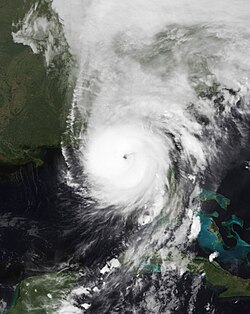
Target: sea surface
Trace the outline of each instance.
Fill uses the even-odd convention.
[[[0,137],[5,141],[1,153],[4,157],[4,166],[0,172],[1,234],[0,297],[3,308],[20,307],[24,313],[50,302],[45,313],[149,313],[235,313],[249,309],[249,295],[236,293],[227,298],[219,298],[223,288],[208,281],[203,271],[193,271],[191,265],[198,256],[208,263],[217,262],[221,272],[250,280],[248,248],[250,240],[249,230],[250,132],[250,54],[250,3],[246,0],[217,1],[115,0],[75,0],[27,1],[15,3],[19,9],[14,15],[12,7],[4,2],[0,5],[8,14],[9,19],[3,23],[9,49],[17,60],[31,60],[20,70],[20,63],[2,63],[5,75],[3,81],[12,86],[12,93],[6,88],[2,90],[5,119],[0,120],[3,127]],[[31,277],[64,272],[77,276],[63,294],[51,290],[36,303],[22,295],[13,303],[13,295],[17,284]],[[214,220],[221,252],[206,246],[201,236],[203,229],[201,215],[210,215],[216,213]],[[21,85],[22,77],[16,82],[14,73],[24,73],[31,68],[26,77],[35,77],[36,84]],[[8,93],[17,95],[15,117],[9,111]],[[231,202],[225,206],[220,201],[223,196]],[[231,262],[222,255],[227,253],[235,258]],[[0,50],[0,56],[10,56],[4,50]],[[242,243],[245,251],[244,255],[237,244]],[[202,200],[203,191],[210,191]]]

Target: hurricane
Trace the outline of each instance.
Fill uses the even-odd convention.
[[[232,108],[242,97],[248,97],[247,88],[246,55],[242,56],[248,44],[244,31],[248,22],[238,5],[234,14],[228,14],[236,4],[227,5],[215,4],[208,10],[196,2],[171,4],[163,1],[149,2],[130,2],[125,4],[112,2],[74,3],[80,10],[73,16],[78,22],[78,28],[72,21],[66,4],[58,4],[55,0],[54,5],[63,19],[66,34],[72,50],[79,62],[78,79],[73,106],[84,121],[79,136],[80,142],[79,157],[90,193],[100,206],[116,206],[125,211],[133,207],[141,208],[147,204],[157,202],[163,205],[169,188],[167,173],[177,167],[177,172],[184,178],[199,178],[208,166],[212,167],[217,155],[216,146],[221,136],[227,141],[229,131],[219,125],[228,119]],[[225,108],[220,113],[219,102],[220,97]],[[239,23],[239,27],[235,28],[233,23]],[[177,7],[179,13],[176,17]],[[243,0],[242,5],[247,5]]]
[[[80,1],[52,0],[52,8],[58,16],[74,62],[71,82],[73,89],[67,121],[67,128],[62,139],[62,149],[67,169],[63,175],[77,202],[77,206],[68,209],[75,215],[71,233],[78,229],[74,258],[80,263],[85,274],[78,285],[62,303],[57,313],[196,313],[198,297],[204,287],[202,274],[188,276],[194,254],[194,242],[202,228],[198,212],[200,207],[199,196],[203,188],[216,192],[228,170],[247,159],[249,148],[249,83],[250,65],[249,4],[247,0],[229,1],[199,1],[129,0],[125,1],[111,0]],[[28,30],[24,28],[12,36],[27,45]],[[199,313],[217,313],[208,300],[207,311],[204,304]],[[34,32],[42,31],[38,25]],[[215,251],[212,260],[219,256]],[[153,272],[151,280],[146,276]],[[31,11],[25,19],[30,20]]]
[[[69,123],[72,128],[80,117],[80,125],[73,135],[78,141],[74,154],[78,162],[82,180],[76,182],[81,195],[88,195],[95,204],[95,215],[107,216],[118,215],[124,219],[132,219],[138,230],[129,238],[124,253],[124,264],[129,269],[144,269],[142,265],[149,263],[150,257],[157,255],[162,261],[161,268],[165,290],[170,291],[179,284],[172,272],[185,273],[190,257],[180,258],[180,254],[189,248],[201,229],[194,205],[204,184],[212,189],[217,187],[224,173],[239,156],[235,149],[243,153],[249,135],[246,129],[249,111],[248,107],[249,97],[249,58],[247,53],[250,43],[247,29],[249,22],[245,12],[248,6],[247,2],[213,2],[209,6],[202,2],[139,1],[95,1],[82,3],[75,0],[75,10],[71,11],[65,2],[54,1],[54,6],[63,20],[65,33],[73,53],[78,61],[77,78]],[[152,298],[154,305],[142,300],[139,307],[145,313],[176,312],[179,305],[167,301],[162,306],[158,292],[151,294],[149,288],[145,300]],[[99,297],[101,301],[116,286],[114,279],[109,279],[109,287]],[[122,270],[120,280],[127,280]],[[94,310],[94,303],[89,307]],[[167,260],[171,254],[172,261]],[[192,312],[190,304],[188,312]]]
[[[108,205],[126,206],[127,208],[135,206],[138,204],[147,205],[147,202],[154,200],[155,196],[165,194],[166,177],[168,164],[166,159],[167,153],[167,146],[162,135],[153,133],[152,129],[146,129],[141,121],[126,125],[120,124],[117,126],[108,126],[91,135],[87,147],[87,153],[85,159],[85,166],[86,172],[92,182],[93,196]]]

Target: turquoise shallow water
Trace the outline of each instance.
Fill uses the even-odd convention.
[[[138,0],[124,2],[113,0],[84,1],[79,0],[29,1],[3,1],[0,5],[0,69],[0,111],[0,163],[18,167],[9,169],[1,168],[1,243],[2,251],[0,272],[3,300],[10,304],[9,296],[17,283],[25,284],[28,276],[32,278],[26,306],[37,303],[43,313],[47,302],[58,296],[61,301],[69,301],[62,306],[62,313],[144,313],[198,313],[221,312],[218,291],[209,288],[201,274],[206,269],[209,283],[217,285],[219,276],[228,292],[227,296],[249,295],[247,282],[224,271],[228,268],[234,275],[242,265],[248,266],[249,243],[238,229],[245,229],[246,221],[241,214],[242,206],[235,207],[235,212],[228,212],[231,199],[215,192],[233,162],[241,162],[249,157],[249,84],[247,80],[249,55],[248,19],[244,14],[248,5],[246,1],[241,1],[242,7],[233,1],[226,6],[224,1],[209,6],[190,0],[190,6],[181,2]],[[75,285],[84,288],[82,293],[59,295],[60,284],[54,292],[53,275],[64,264],[83,277]],[[215,202],[218,206],[209,211],[201,211],[197,218],[200,203]],[[38,273],[43,290],[40,301],[34,298],[39,281]],[[215,258],[225,269],[209,261],[209,255],[217,251],[219,256]],[[203,259],[198,259],[192,272],[192,258],[202,252]],[[74,79],[70,81],[72,54],[75,62]],[[205,190],[196,198],[203,184],[212,191]],[[201,230],[198,236],[199,250],[196,241],[200,218]],[[46,287],[46,279],[50,272],[51,284]],[[45,154],[50,146],[52,154]],[[62,140],[66,126],[68,132]],[[119,267],[113,269],[111,261]],[[18,165],[34,162],[23,167]]]
[[[201,201],[214,200],[220,205],[221,209],[220,211],[214,211],[210,212],[211,213],[200,212],[199,216],[201,221],[201,230],[198,236],[198,242],[201,248],[208,254],[218,252],[219,255],[217,259],[219,262],[225,265],[230,264],[244,264],[250,266],[249,260],[250,244],[242,239],[234,228],[235,226],[239,226],[243,229],[244,221],[235,214],[232,214],[228,220],[220,222],[225,231],[227,239],[235,239],[235,242],[233,246],[226,245],[223,239],[218,226],[215,221],[215,218],[219,218],[221,213],[219,212],[227,209],[228,205],[230,204],[230,200],[223,196],[223,195],[204,190],[200,196]],[[249,229],[246,230],[250,233]],[[237,209],[234,211],[237,212]]]

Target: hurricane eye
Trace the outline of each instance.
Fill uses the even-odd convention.
[[[138,207],[143,208],[144,204],[150,202],[154,199],[161,197],[160,191],[164,189],[165,177],[169,164],[168,155],[168,146],[163,137],[158,134],[153,132],[146,126],[134,122],[129,124],[112,124],[89,133],[86,148],[85,157],[83,161],[87,175],[91,184],[92,197],[96,199],[102,206],[120,206],[126,211],[133,210]],[[159,173],[159,178],[154,174]],[[159,159],[153,157],[159,155]]]

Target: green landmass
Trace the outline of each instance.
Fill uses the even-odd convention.
[[[28,278],[24,280],[18,285],[14,294],[12,308],[4,313],[9,314],[15,314],[36,313],[41,314],[45,313],[52,314],[60,305],[63,299],[65,299],[72,288],[76,285],[77,279],[77,274],[72,272],[66,273],[52,273]],[[246,297],[250,297],[250,280],[235,276],[224,269],[215,261],[210,262],[207,258],[198,257],[194,258],[189,257],[186,253],[180,252],[176,256],[171,253],[164,258],[164,262],[168,263],[179,259],[187,261],[187,270],[191,273],[204,275],[207,285],[216,290],[220,298]],[[208,239],[212,244],[213,251],[219,250],[220,246],[223,242],[219,232],[218,226],[214,223],[213,218],[218,216],[218,212],[214,212],[209,215],[201,216],[204,229],[210,237],[206,236],[204,238]],[[140,265],[133,270],[138,274],[145,274],[160,273],[163,260],[158,254],[146,255],[141,259]],[[231,219],[224,224],[228,229],[229,236],[234,236],[233,224],[243,225],[243,221],[233,215]],[[228,204],[228,201],[222,198],[222,195],[207,191],[202,196],[203,200],[214,199],[218,200],[223,205]],[[233,251],[228,250],[229,256],[224,257],[230,261],[233,255],[238,256],[239,254],[237,246]],[[244,240],[237,238],[239,243],[240,253],[245,254],[245,251],[241,252],[241,247],[246,247],[245,243],[240,243]],[[122,254],[118,260],[126,267],[126,263]],[[160,224],[163,222],[160,218]]]
[[[227,263],[233,263],[237,264],[242,263],[247,263],[247,255],[250,249],[250,245],[240,238],[238,234],[234,229],[233,225],[238,225],[242,227],[244,223],[243,220],[234,215],[227,221],[222,222],[222,224],[226,229],[228,238],[236,238],[237,243],[234,247],[224,249],[226,247],[214,218],[218,217],[219,213],[215,211],[207,214],[200,211],[199,215],[201,223],[201,230],[198,237],[199,244],[202,249],[209,254],[215,252],[219,252],[218,260]],[[163,259],[165,263],[187,259],[187,268],[191,273],[204,274],[207,284],[212,288],[216,288],[218,294],[220,298],[239,297],[250,297],[250,279],[246,279],[233,275],[224,269],[215,261],[210,262],[207,258],[198,257],[193,259],[186,254],[181,252],[174,256],[171,253]],[[159,255],[155,254],[156,255],[145,255],[141,260],[139,267],[135,271],[140,274],[145,274],[160,273],[163,260]],[[230,200],[222,195],[208,190],[203,190],[198,199],[201,201],[215,200],[225,211],[230,204]]]
[[[3,313],[10,314],[26,314],[30,313],[39,314],[54,314],[59,307],[61,303],[67,296],[72,288],[76,285],[77,279],[77,274],[73,272],[61,272],[57,273],[50,273],[38,276],[30,277],[24,280],[17,286],[16,291],[13,297],[13,301],[12,308]]]
[[[201,225],[201,229],[199,234],[197,238],[200,248],[208,255],[216,251],[219,255],[217,259],[223,266],[231,264],[239,265],[240,264],[248,265],[249,267],[248,255],[250,252],[250,244],[243,240],[238,233],[234,228],[235,224],[242,228],[244,224],[244,221],[235,215],[232,215],[230,219],[221,222],[222,227],[226,233],[226,237],[229,239],[236,239],[235,244],[231,246],[226,245],[221,235],[219,227],[216,223],[215,219],[219,217],[220,213],[216,211],[210,213],[206,213],[200,210],[199,216]],[[216,199],[219,203],[222,208],[226,209],[230,201],[226,198],[223,195],[208,191],[204,190],[201,195],[202,195],[201,199],[205,200]]]
[[[205,202],[203,201],[214,200],[220,205],[220,207],[226,210],[230,203],[230,200],[224,196],[220,194],[210,191],[203,189],[199,196],[199,200]]]
[[[212,233],[216,236],[217,240],[216,242],[222,243],[223,240],[221,235],[219,231],[219,229],[215,221],[212,219],[211,221],[211,225],[209,226],[207,230]]]
[[[217,291],[220,298],[239,297],[250,297],[250,280],[235,276],[230,273],[222,268],[218,263],[214,261],[210,262],[209,260],[205,258],[199,257],[192,259],[188,262],[187,269],[192,273],[200,274],[204,274],[206,280],[206,284],[212,288],[212,289],[216,288]],[[138,274],[143,274],[160,273],[161,271],[162,259],[156,255],[150,258],[149,258],[145,256],[144,260],[141,265],[137,270]],[[175,260],[170,253],[169,256],[163,259],[166,262],[171,262]],[[187,259],[187,255],[183,253],[179,253],[179,259]],[[148,258],[148,262],[146,262],[147,258]]]
[[[73,272],[60,272],[58,273],[50,273],[38,276],[30,277],[24,280],[17,286],[13,299],[13,303],[11,308],[3,313],[8,314],[25,314],[29,313],[40,314],[54,314],[56,310],[60,307],[61,302],[66,299],[72,288],[76,286],[78,275]],[[216,288],[220,298],[246,297],[250,297],[250,280],[234,276],[225,270],[216,262],[210,262],[204,258],[194,258],[188,265],[188,269],[191,273],[204,274],[207,283],[212,289]],[[161,272],[161,266],[162,260],[157,256],[150,258],[150,263],[146,264],[140,272],[141,273],[148,273]],[[166,260],[171,260],[171,255]]]
[[[214,287],[219,287],[221,291],[219,293],[219,297],[223,298],[234,297],[250,297],[250,280],[241,278],[242,277],[235,276],[231,274],[222,268],[219,264],[215,262],[211,262],[204,258],[196,258],[189,264],[189,271],[196,273],[204,273],[208,284]]]
[[[67,110],[66,101],[68,90],[68,80],[70,64],[70,57],[67,44],[63,34],[62,26],[55,12],[52,11],[50,1],[14,0],[10,1],[1,1],[0,6],[0,166],[22,165],[32,161],[37,165],[41,164],[47,148],[60,147],[61,136],[65,129]],[[52,62],[49,68],[45,63],[45,59],[44,55],[46,47],[47,34],[41,32],[40,37],[36,39],[36,43],[40,50],[35,54],[29,46],[14,42],[12,32],[16,32],[22,28],[22,21],[25,15],[37,2],[37,7],[34,19],[42,16],[56,25],[55,29],[49,30],[51,35],[57,37],[58,47],[58,54],[54,53]],[[54,48],[57,49],[55,40]]]

